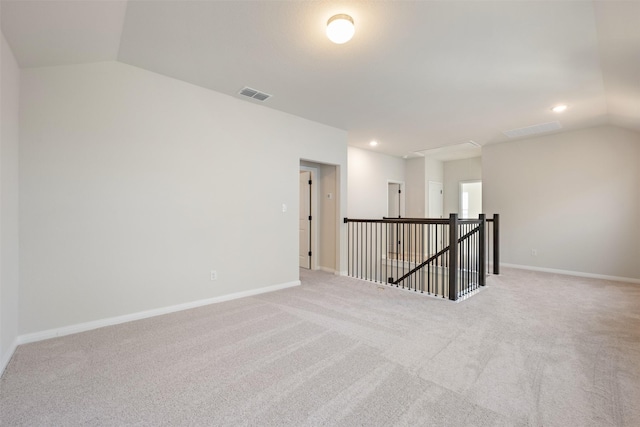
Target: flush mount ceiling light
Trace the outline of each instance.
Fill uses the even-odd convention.
[[[553,107],[552,110],[553,112],[560,113],[565,111],[568,107],[567,105],[561,104],[563,105],[558,105]]]
[[[369,145],[373,147],[377,146],[378,144],[378,142],[374,140],[372,141],[370,141]]]
[[[336,44],[342,44],[348,42],[353,37],[355,30],[353,18],[351,16],[344,14],[338,14],[333,16],[328,20],[326,32],[329,39]]]

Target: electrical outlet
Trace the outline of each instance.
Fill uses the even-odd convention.
[[[210,278],[213,282],[213,280],[217,280],[217,271],[213,270],[211,270],[210,274]]]
[[[537,249],[531,249],[531,255],[533,256],[537,256]]]

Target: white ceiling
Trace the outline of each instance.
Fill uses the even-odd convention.
[[[509,140],[503,131],[559,120],[564,130],[611,123],[640,131],[640,1],[243,1],[115,1],[1,0],[2,30],[22,68],[116,60],[237,97],[244,85],[274,95],[262,105],[349,131],[349,145],[370,149],[369,140],[379,141],[376,151],[401,156],[449,145],[458,146],[472,140],[482,145]],[[357,33],[348,44],[334,45],[324,35],[326,20],[335,13],[348,13],[354,18]],[[569,109],[560,116],[549,109],[557,103],[568,103]]]

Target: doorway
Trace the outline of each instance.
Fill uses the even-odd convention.
[[[460,182],[460,187],[459,212],[460,218],[469,219],[476,219],[482,211],[482,181],[466,181],[464,182]]]
[[[403,189],[404,183],[400,182],[388,181],[388,199],[387,218],[402,218],[404,215],[404,198]]]
[[[334,273],[338,272],[341,266],[340,251],[341,238],[340,183],[340,171],[338,166],[301,159],[299,169],[299,266],[304,269],[319,270]]]
[[[428,218],[443,218],[443,183],[439,182],[429,181],[428,196],[429,203],[428,208]]]
[[[402,218],[404,213],[404,200],[403,189],[404,183],[400,182],[388,181],[388,189],[387,218]],[[401,230],[400,225],[389,227],[388,245],[387,256],[392,257],[396,257],[400,250],[400,234]]]

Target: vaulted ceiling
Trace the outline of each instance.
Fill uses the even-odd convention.
[[[368,148],[371,140],[380,142],[375,150],[400,157],[472,140],[481,145],[511,140],[503,131],[558,121],[563,131],[608,123],[640,131],[640,1],[185,1],[115,1],[1,0],[2,30],[21,67],[39,67],[115,60],[243,99],[237,92],[246,86],[274,95],[261,105],[349,131],[349,145]],[[324,36],[327,19],[337,13],[349,13],[355,21],[356,35],[345,45],[335,45]],[[570,107],[562,114],[553,113],[550,108],[562,102]]]

